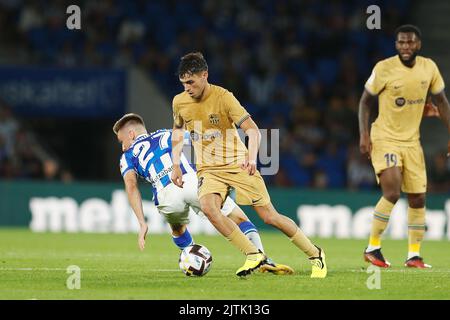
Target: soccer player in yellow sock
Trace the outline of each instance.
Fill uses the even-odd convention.
[[[383,197],[376,206],[369,245],[364,254],[365,260],[383,267],[390,266],[381,253],[380,236],[387,224],[393,206],[399,198],[401,190],[408,195],[409,253],[405,263],[406,267],[427,268],[419,254],[420,246],[425,230],[425,196],[427,184],[424,156],[420,141],[420,124],[423,117],[431,114],[426,110],[435,109],[450,133],[450,106],[444,91],[445,87],[443,79],[436,64],[431,59],[417,55],[421,47],[421,32],[415,25],[402,25],[395,32],[395,46],[398,54],[378,62],[375,66],[365,85],[365,89],[361,97],[359,107],[360,151],[370,158],[383,193]],[[369,125],[370,107],[376,100],[378,96],[379,113],[376,120]],[[426,102],[431,93],[431,103]],[[447,146],[450,155],[450,140]],[[432,105],[433,99],[437,106]]]
[[[374,210],[372,225],[369,241],[369,245],[365,251],[365,260],[377,266],[382,267],[389,267],[390,263],[385,260],[381,252],[381,236],[387,226],[394,204],[387,200],[383,197],[381,197]]]
[[[420,254],[421,243],[424,237],[426,227],[425,222],[425,208],[414,208],[408,207],[408,253],[407,260],[404,265],[408,267],[423,268],[431,268],[431,265],[425,264]]]
[[[235,199],[238,204],[251,205],[264,222],[280,230],[301,250],[306,254],[312,265],[311,278],[323,278],[328,274],[323,250],[313,245],[292,220],[276,211],[272,203],[263,179],[257,168],[257,158],[261,137],[258,127],[249,114],[231,92],[219,86],[208,83],[208,66],[202,54],[193,52],[182,57],[179,65],[178,76],[185,90],[173,98],[174,127],[172,137],[173,150],[172,155],[174,166],[171,177],[175,185],[182,187],[182,172],[178,163],[183,138],[181,133],[185,128],[191,133],[196,159],[197,173],[199,182],[198,195],[202,210],[218,231],[227,238],[247,256],[246,263],[235,272],[239,276],[246,276],[264,262],[265,256],[261,253],[254,253],[252,248],[246,248],[245,237],[240,230],[231,229],[228,222],[220,216],[221,203],[231,194],[235,194]],[[241,128],[248,137],[248,149],[240,138],[237,129]]]

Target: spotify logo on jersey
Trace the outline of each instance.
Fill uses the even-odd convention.
[[[395,100],[395,104],[399,107],[400,107],[404,106],[406,101],[405,98],[401,97],[400,97]]]

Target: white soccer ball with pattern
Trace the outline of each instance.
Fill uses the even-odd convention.
[[[189,246],[182,250],[179,259],[179,264],[180,268],[186,276],[204,276],[210,270],[212,263],[212,256],[209,250],[204,246],[197,244]]]

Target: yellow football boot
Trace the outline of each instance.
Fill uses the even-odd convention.
[[[247,255],[247,258],[243,266],[236,271],[236,275],[242,277],[246,276],[256,269],[262,264],[266,261],[266,257],[262,252],[258,252],[256,253],[252,253]]]
[[[309,258],[310,262],[311,262],[312,266],[311,278],[325,278],[327,274],[327,268],[324,251],[320,248],[316,246],[316,247],[319,251],[319,256],[317,257],[313,257]]]
[[[294,270],[290,267],[286,265],[275,263],[272,259],[268,258],[267,259],[261,266],[260,265],[259,271],[263,273],[267,273],[268,272],[272,273],[276,275],[290,275],[294,273]]]

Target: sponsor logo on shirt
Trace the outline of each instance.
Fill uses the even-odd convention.
[[[404,106],[406,101],[405,98],[401,97],[400,97],[395,100],[395,104],[399,107],[400,107]]]
[[[192,130],[191,132],[190,130],[190,136],[192,140],[193,141],[197,141],[200,139],[207,141],[213,141],[217,138],[218,138],[222,137],[222,133],[220,131],[216,131],[208,133],[200,134]]]
[[[395,103],[398,107],[402,107],[406,104],[411,105],[419,104],[420,105],[424,104],[425,102],[424,98],[417,99],[411,100],[413,99],[406,99],[402,97],[398,97],[400,98],[396,98]]]
[[[424,104],[425,102],[426,101],[422,98],[418,99],[412,100],[407,100],[407,102],[409,105],[412,104]]]
[[[158,173],[154,179],[150,178],[149,177],[149,182],[152,183],[153,186],[155,186],[155,184],[165,176],[172,172],[173,170],[173,166],[168,167],[170,168],[166,168],[162,170],[162,171]]]

